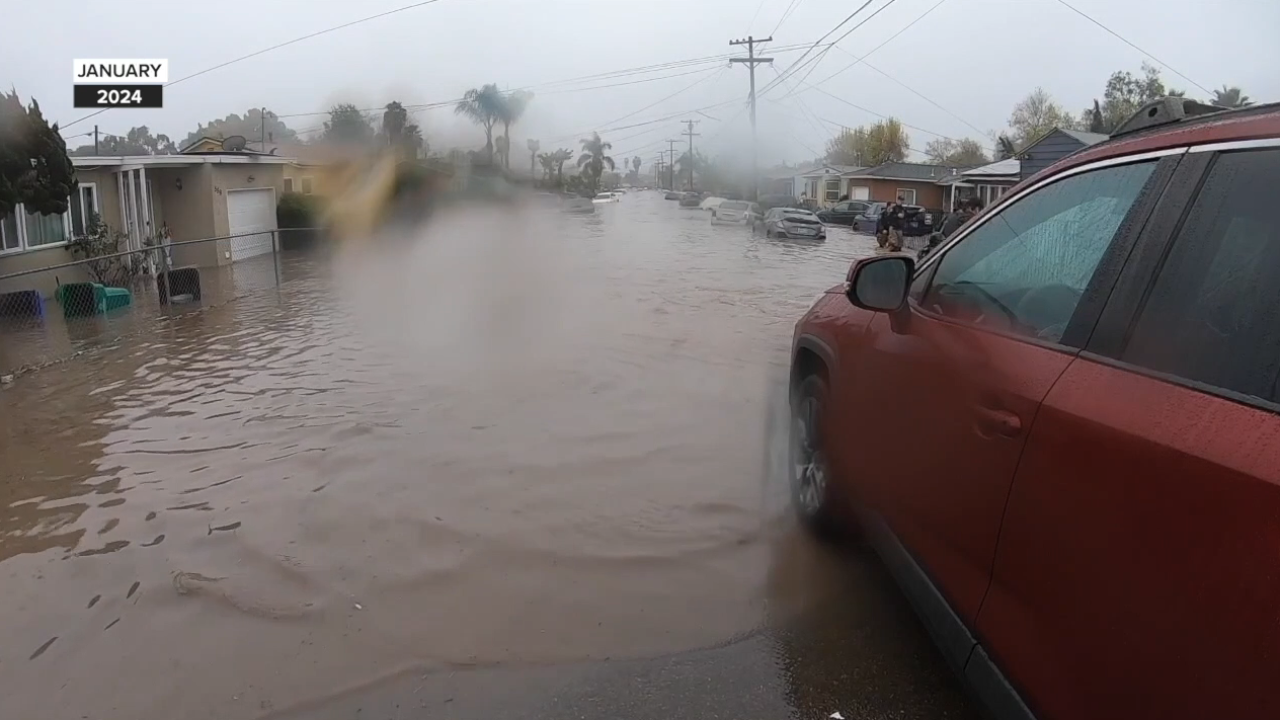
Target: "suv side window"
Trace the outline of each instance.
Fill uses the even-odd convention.
[[[1182,378],[1274,402],[1280,401],[1280,231],[1277,227],[1275,187],[1280,180],[1280,149],[1229,152],[1216,158],[1175,240],[1133,327],[1121,360]]]
[[[1044,187],[1004,207],[946,252],[941,258],[920,306],[925,310],[968,323],[1050,342],[1059,342],[1087,286],[1116,233],[1154,171],[1156,160],[1100,169],[1075,175]]]

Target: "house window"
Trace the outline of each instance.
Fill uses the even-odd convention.
[[[850,186],[849,191],[849,200],[870,201],[870,188],[865,186]]]
[[[0,219],[0,253],[11,252],[21,250],[21,240],[16,215],[12,213]]]
[[[80,183],[77,193],[72,195],[71,202],[71,220],[73,236],[83,236],[92,225],[95,217],[100,214],[96,183]]]
[[[838,179],[828,179],[825,183],[825,200],[828,202],[834,202],[838,200],[840,195],[840,180]]]
[[[904,204],[909,205],[916,205],[916,189],[898,188],[896,191],[896,197],[902,198]]]
[[[283,179],[283,189],[285,193],[290,193],[294,192],[294,187],[293,178],[287,177]]]
[[[312,194],[313,188],[313,181],[311,177],[303,177],[301,180],[301,190],[303,194]]]
[[[69,212],[55,215],[43,215],[35,213],[25,212],[25,245],[29,249],[66,243],[70,238]]]

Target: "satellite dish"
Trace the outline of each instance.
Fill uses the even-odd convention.
[[[246,140],[244,136],[234,135],[224,139],[222,142],[222,148],[227,151],[234,152],[243,151],[246,146]]]

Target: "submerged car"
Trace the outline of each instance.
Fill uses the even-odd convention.
[[[1147,104],[1107,140],[1068,156],[1019,185],[945,240],[919,264],[897,252],[855,261],[844,283],[826,291],[795,326],[790,385],[792,501],[802,522],[820,534],[859,533],[877,550],[950,664],[993,718],[1280,718],[1277,600],[1280,596],[1280,375],[1280,231],[1274,217],[1275,189],[1280,181],[1280,103],[1226,111],[1172,96]]]
[[[808,210],[793,208],[775,208],[766,212],[756,226],[756,231],[770,238],[786,238],[826,240],[826,229],[822,222],[814,212]]]
[[[672,191],[667,191],[664,196],[664,200],[679,200],[683,197],[683,193]]]
[[[609,191],[605,191],[597,194],[592,200],[593,203],[615,203],[620,201],[620,193]]]
[[[701,194],[696,192],[685,192],[679,199],[679,203],[680,207],[693,208],[699,208],[703,199]]]
[[[719,204],[712,212],[711,224],[733,224],[753,226],[760,217],[759,209],[753,202],[726,200]]]

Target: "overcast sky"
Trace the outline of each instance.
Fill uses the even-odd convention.
[[[102,132],[119,134],[142,124],[179,142],[201,122],[262,105],[281,115],[318,113],[285,120],[298,131],[319,127],[333,102],[351,102],[368,109],[396,99],[407,105],[447,101],[487,81],[511,89],[532,86],[537,96],[526,118],[512,133],[515,148],[536,137],[544,148],[574,147],[583,133],[599,127],[618,158],[640,155],[647,164],[683,130],[678,119],[699,119],[694,146],[716,155],[740,151],[749,127],[743,101],[748,91],[748,70],[719,61],[585,81],[576,78],[730,53],[729,39],[773,34],[774,69],[784,71],[804,53],[786,47],[813,43],[862,3],[849,0],[447,0],[339,30],[246,60],[168,88],[162,110],[117,109],[73,125],[86,111],[71,108],[73,58],[168,58],[170,81],[296,37],[408,4],[411,0],[226,0],[196,7],[155,0],[5,0],[6,41],[0,45],[0,83],[39,100],[46,116],[63,124],[70,147],[80,145],[96,123]],[[908,125],[912,148],[920,148],[939,135],[958,138],[1004,129],[1013,104],[1039,84],[1075,113],[1098,97],[1113,70],[1139,70],[1145,56],[1054,0],[946,0],[910,29],[872,54],[865,64],[834,74],[934,7],[938,0],[876,0],[831,40],[887,3],[888,7],[842,41],[806,78],[820,90],[790,84],[763,93],[758,107],[762,162],[806,160],[820,154],[831,132],[893,115]],[[1238,84],[1254,101],[1280,101],[1280,2],[1269,0],[1176,1],[1162,0],[1069,0],[1072,4],[1207,89]],[[483,134],[445,108],[414,113],[434,149],[483,145]],[[1201,98],[1207,94],[1166,68],[1165,83]],[[757,73],[761,89],[777,75],[762,65]],[[670,121],[642,124],[678,112]]]

